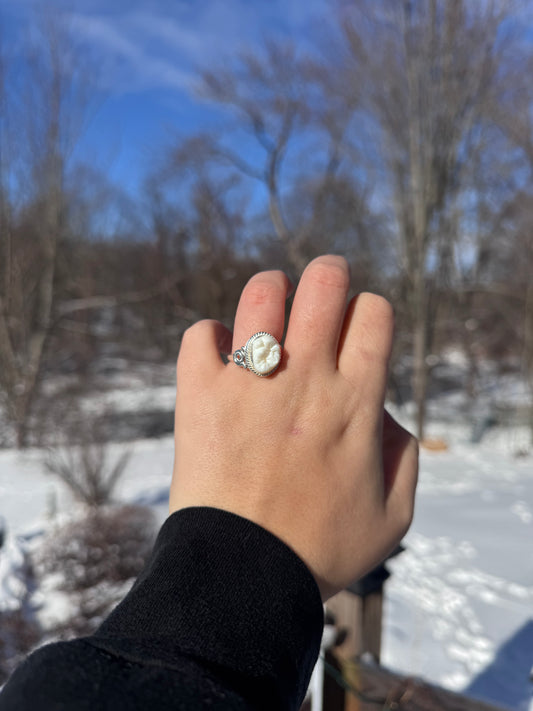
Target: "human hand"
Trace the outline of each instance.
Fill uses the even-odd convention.
[[[417,441],[384,411],[388,363],[392,347],[393,317],[391,305],[379,296],[363,293],[346,303],[350,277],[345,259],[328,255],[312,261],[303,273],[294,298],[279,370],[263,379],[229,362],[226,366],[219,355],[237,350],[256,332],[267,331],[282,341],[288,280],[281,271],[257,273],[245,286],[237,309],[233,335],[217,321],[200,321],[185,332],[178,358],[174,470],[170,494],[170,512],[192,506],[208,506],[227,510],[256,522],[288,544],[308,566],[319,586],[324,601],[382,561],[409,528],[413,513],[418,463]]]

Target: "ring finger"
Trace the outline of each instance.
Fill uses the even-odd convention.
[[[283,335],[285,316],[285,305],[290,283],[286,275],[282,272],[277,270],[258,273],[249,280],[242,292],[236,312],[233,336],[233,351],[241,348],[252,335],[260,331],[268,332],[281,342]]]

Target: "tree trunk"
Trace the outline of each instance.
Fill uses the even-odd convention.
[[[428,380],[427,364],[426,360],[428,347],[428,297],[426,292],[425,281],[423,273],[419,272],[416,278],[413,290],[413,370],[412,381],[413,397],[416,409],[416,434],[419,440],[424,439],[424,433],[426,414],[426,403]]]
[[[427,375],[426,354],[426,323],[420,322],[415,325],[413,355],[414,360],[413,371],[413,391],[416,410],[416,433],[419,440],[424,439],[424,433],[426,414],[426,402],[428,379]]]
[[[19,450],[25,449],[28,444],[28,426],[25,408],[20,412],[20,417],[17,418],[15,431],[16,437],[16,445]]]
[[[523,355],[522,359],[524,376],[529,386],[530,401],[529,406],[530,443],[533,448],[533,284],[530,282],[527,288],[524,309],[524,340]]]

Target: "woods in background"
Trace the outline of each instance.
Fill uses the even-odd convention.
[[[330,4],[333,25],[316,37],[316,51],[304,51],[273,38],[204,72],[200,79],[200,96],[220,109],[220,130],[170,140],[165,158],[147,167],[143,200],[136,204],[93,165],[77,157],[75,146],[101,99],[94,58],[75,44],[61,18],[43,19],[40,38],[28,42],[24,68],[4,53],[0,65],[0,398],[21,447],[27,444],[34,410],[43,396],[43,378],[50,373],[74,372],[84,376],[109,344],[124,355],[164,360],[175,358],[183,329],[201,317],[217,318],[230,325],[240,290],[249,276],[260,268],[283,268],[295,280],[309,259],[324,252],[343,253],[352,265],[354,289],[375,291],[389,297],[397,312],[397,358],[409,361],[418,435],[423,437],[432,357],[447,345],[460,347],[469,361],[473,379],[482,358],[514,362],[533,393],[533,113],[533,45],[520,24],[519,5],[505,0],[475,4],[464,0],[341,0]]]

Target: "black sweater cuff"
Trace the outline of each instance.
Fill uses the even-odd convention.
[[[323,610],[318,587],[309,570],[295,553],[279,539],[253,522],[226,511],[203,507],[185,509],[170,515],[159,533],[150,561],[130,592],[88,641],[97,646],[134,661],[173,667],[177,657],[184,655],[198,660],[226,678],[234,678],[235,684],[257,708],[297,709],[302,701],[319,651],[323,624]]]

